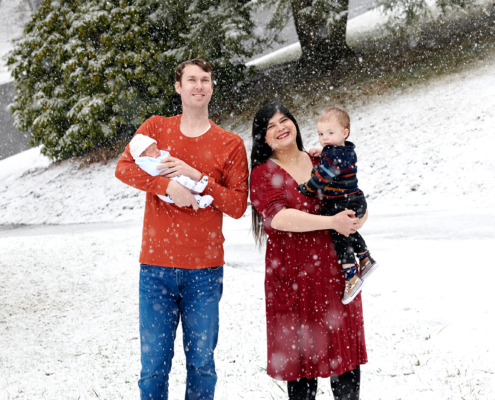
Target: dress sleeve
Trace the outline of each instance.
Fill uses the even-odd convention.
[[[284,184],[285,180],[280,168],[272,169],[265,163],[254,168],[251,175],[250,196],[252,204],[262,217],[266,227],[271,229],[271,221],[278,212],[285,208],[290,208],[285,195]]]

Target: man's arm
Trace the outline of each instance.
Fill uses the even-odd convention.
[[[137,189],[159,195],[167,195],[166,191],[170,181],[170,179],[162,176],[152,176],[138,166],[135,162],[130,152],[129,145],[127,145],[116,166],[115,176],[124,183]],[[154,137],[154,124],[152,121],[153,117],[144,122],[140,127],[137,132],[147,136]]]
[[[124,183],[137,189],[148,192],[151,192],[158,195],[166,195],[166,192],[170,179],[164,177],[159,175],[154,177],[149,174],[139,167],[135,162],[129,151],[129,146],[127,146],[124,152],[121,156],[117,164],[115,172],[115,176]]]
[[[223,182],[218,182],[213,178],[208,176],[208,184],[201,195],[211,195],[214,199],[212,205],[222,212],[236,219],[241,218],[247,207],[248,183],[248,165],[246,151],[242,139],[239,137],[235,146],[228,156],[225,164],[223,176]]]
[[[139,158],[133,163],[148,174],[148,178],[145,185],[139,185],[140,177],[131,171],[133,160],[131,155],[130,164],[127,163],[128,160],[124,157],[126,153],[125,151],[117,164],[116,177],[125,183],[136,188],[156,194],[161,194],[163,180],[159,181],[159,186],[157,187],[149,184],[150,178],[157,177],[161,177],[160,171],[156,169],[160,162],[160,161],[146,157]],[[176,205],[180,207],[192,207],[195,211],[199,208],[192,194],[190,189],[170,180],[169,178],[163,178],[169,181],[165,187],[166,194],[170,196]],[[120,169],[121,175],[119,176],[118,172]],[[137,180],[138,185],[134,184]],[[194,183],[192,179],[190,183]]]

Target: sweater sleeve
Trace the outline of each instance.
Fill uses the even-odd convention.
[[[323,151],[320,162],[313,168],[311,179],[307,182],[298,185],[297,190],[303,194],[309,196],[313,196],[324,192],[327,185],[334,179],[348,169],[350,163],[346,154],[342,150],[334,148],[330,148]]]
[[[135,162],[130,152],[129,143],[125,149],[118,162],[116,167],[115,176],[124,183],[137,189],[144,191],[153,193],[157,195],[166,195],[166,192],[170,179],[160,175],[156,176],[152,176],[138,166]],[[136,132],[147,136],[154,137],[154,125],[152,121],[153,117],[144,122]]]
[[[242,140],[239,136],[229,150],[225,161],[222,181],[216,181],[213,177],[203,174],[202,178],[208,176],[208,184],[201,195],[210,195],[214,198],[212,205],[222,212],[236,219],[242,217],[247,207],[248,183],[248,164],[246,151]]]

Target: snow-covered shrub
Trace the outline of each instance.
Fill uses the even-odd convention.
[[[435,0],[431,1],[427,0],[377,0],[376,7],[381,10],[382,14],[387,15],[388,19],[387,28],[391,31],[413,33],[420,30],[420,22],[425,22],[434,20],[444,18],[453,12],[465,11],[476,5],[476,0]]]
[[[243,79],[244,66],[239,61],[250,53],[241,44],[251,35],[252,27],[247,0],[182,0],[43,0],[40,7],[25,28],[24,33],[8,56],[7,63],[14,77],[17,94],[12,106],[16,129],[31,132],[33,147],[43,143],[43,153],[53,159],[63,159],[82,154],[124,135],[129,135],[148,117],[155,114],[166,115],[173,113],[174,81],[174,69],[178,63],[188,58],[202,57],[211,62],[220,73],[216,92],[221,94],[222,88]]]

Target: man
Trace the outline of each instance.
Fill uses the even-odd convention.
[[[159,149],[169,151],[172,156],[164,159],[158,169],[169,168],[154,178],[134,164],[128,144],[116,167],[116,177],[128,185],[147,192],[140,259],[139,308],[142,370],[139,385],[142,399],[168,399],[169,374],[174,350],[174,341],[179,320],[182,321],[184,344],[187,365],[186,400],[213,399],[217,379],[214,361],[214,351],[217,343],[219,324],[219,303],[222,293],[224,254],[223,250],[222,219],[223,213],[239,219],[247,208],[248,168],[245,148],[241,137],[220,128],[208,119],[208,107],[213,91],[213,69],[207,62],[199,59],[184,61],[177,67],[175,88],[182,100],[183,114],[170,118],[155,116],[147,120],[136,132],[156,140]],[[212,205],[200,210],[191,192],[169,178],[183,174],[197,181],[207,177],[208,183],[201,195],[212,195]],[[157,195],[171,195],[175,205],[160,201]]]

